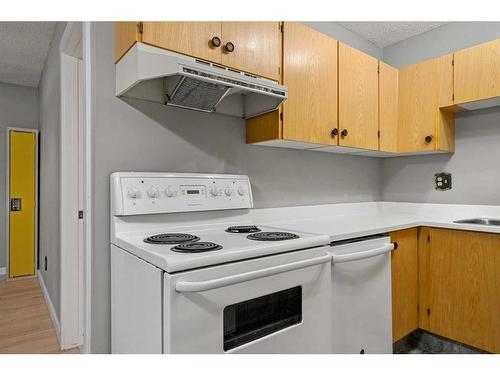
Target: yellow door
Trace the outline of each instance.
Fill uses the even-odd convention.
[[[9,148],[10,152],[9,165],[9,196],[10,200],[9,223],[9,277],[12,278],[22,276],[34,275],[35,269],[35,197],[36,191],[35,187],[36,179],[36,136],[34,132],[10,131],[10,141]]]

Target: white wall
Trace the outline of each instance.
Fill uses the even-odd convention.
[[[40,217],[39,226],[39,264],[40,272],[55,310],[58,319],[60,315],[60,212],[59,190],[60,172],[60,72],[59,46],[60,40],[65,27],[65,23],[57,23],[43,71],[39,87],[40,160],[40,196],[39,213]],[[44,270],[44,259],[47,255],[48,263],[47,271]]]
[[[500,158],[500,107],[479,111],[463,112],[456,115],[456,153],[443,155],[401,157],[384,160],[382,164],[383,177],[382,200],[442,203],[480,204],[500,204],[499,184],[500,180],[500,169],[498,165]],[[446,25],[384,49],[384,60],[393,65],[399,67],[425,60],[491,40],[500,38],[500,22],[458,22]],[[452,172],[452,189],[448,191],[438,191],[434,190],[433,174],[441,171]]]
[[[6,267],[6,221],[7,215],[5,202],[6,192],[6,156],[6,127],[12,127],[38,129],[38,90],[35,88],[2,83],[0,81],[0,219],[0,268]]]
[[[168,171],[191,172],[240,173],[249,175],[253,187],[255,207],[265,207],[355,201],[372,201],[380,199],[380,160],[353,156],[338,155],[307,151],[271,148],[246,145],[244,121],[237,118],[169,108],[157,104],[130,100],[126,102],[115,97],[115,70],[113,61],[114,39],[112,23],[93,23],[93,51],[95,55],[93,63],[94,132],[93,136],[94,158],[93,246],[92,313],[92,352],[110,352],[110,277],[109,248],[110,241],[109,226],[109,175],[114,171]]]

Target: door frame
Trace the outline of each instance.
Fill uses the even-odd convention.
[[[90,52],[88,47],[87,22],[68,22],[66,26],[59,45],[61,73],[61,127],[60,150],[61,165],[60,186],[61,191],[60,206],[61,231],[60,238],[61,257],[60,262],[60,280],[61,302],[60,319],[61,327],[60,342],[62,350],[78,346],[81,347],[81,352],[90,353],[91,275],[90,271],[91,253],[91,228],[90,224],[91,192],[90,182],[92,167],[91,163],[90,112]],[[84,211],[82,230],[78,229],[82,220],[78,218],[78,210]],[[83,189],[82,206],[80,206],[78,190]],[[81,175],[77,169],[82,169]]]
[[[6,240],[5,244],[6,254],[6,280],[11,280],[9,267],[10,255],[10,132],[15,131],[31,133],[35,133],[35,250],[35,257],[34,274],[26,277],[37,277],[36,271],[38,266],[38,220],[39,202],[38,203],[39,186],[39,130],[37,129],[13,127],[6,127],[6,165],[5,169],[6,173],[6,212],[5,216],[6,230]]]

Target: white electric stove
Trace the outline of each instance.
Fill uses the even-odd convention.
[[[328,353],[332,351],[331,325],[331,256],[329,249],[329,236],[286,230],[251,222],[248,210],[253,204],[250,182],[246,176],[167,173],[118,173],[111,175],[111,256],[112,278],[112,353],[223,353],[227,352],[258,353]]]

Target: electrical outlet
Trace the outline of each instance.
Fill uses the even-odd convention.
[[[44,259],[44,270],[47,271],[47,256],[45,256]]]
[[[436,190],[442,190],[442,191],[446,190],[450,190],[452,187],[452,178],[451,173],[442,172],[440,173],[436,173],[434,177],[435,187]]]

